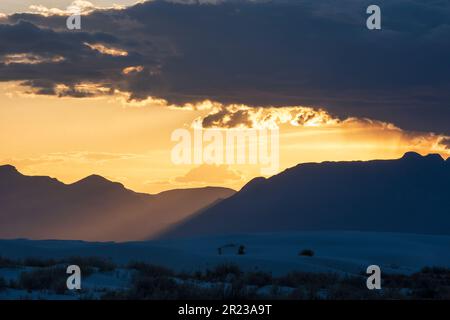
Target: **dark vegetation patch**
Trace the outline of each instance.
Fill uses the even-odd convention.
[[[6,280],[2,277],[0,277],[0,291],[1,291],[5,290],[8,286]]]
[[[22,264],[19,261],[15,260],[0,256],[0,268],[14,268],[20,265]]]
[[[305,249],[299,252],[299,254],[300,256],[313,257],[315,253],[314,252],[313,250],[309,249]]]
[[[52,291],[59,294],[63,294],[67,290],[66,283],[67,278],[66,269],[62,267],[48,267],[46,268],[40,268],[30,271],[22,272],[17,283],[17,288],[26,290],[30,292],[38,290],[38,291],[47,290]]]
[[[132,268],[136,270],[130,290],[107,292],[101,299],[212,299],[216,300],[239,299],[249,300],[256,299],[294,299],[311,300],[322,299],[329,300],[412,299],[450,299],[450,269],[443,268],[429,267],[411,275],[401,275],[383,274],[382,279],[382,290],[368,290],[366,286],[367,275],[344,275],[329,273],[292,272],[282,276],[276,277],[269,273],[261,271],[244,271],[234,264],[223,264],[209,270],[189,273],[177,273],[164,268],[142,264],[136,264]]]
[[[136,261],[123,266],[130,271],[131,280],[126,288],[114,290],[105,290],[102,299],[164,299],[168,300],[185,299],[326,299],[336,300],[352,299],[450,299],[450,268],[428,267],[410,275],[396,274],[382,274],[382,290],[368,290],[366,286],[367,275],[363,272],[359,275],[346,275],[330,273],[291,272],[281,276],[273,276],[270,272],[242,270],[237,264],[227,263],[206,270],[191,272],[178,272],[162,266]],[[6,280],[0,276],[0,291],[10,288],[32,291],[49,291],[62,294],[67,293],[66,283],[68,275],[65,268],[72,263],[81,267],[82,278],[97,272],[113,272],[119,267],[110,260],[96,257],[74,257],[65,259],[44,259],[30,258],[19,260],[0,258],[0,268],[24,268],[16,280]]]

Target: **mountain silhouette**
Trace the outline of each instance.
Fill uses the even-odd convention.
[[[161,231],[162,229],[219,200],[230,196],[235,192],[231,189],[210,187],[204,188],[172,190],[153,195],[134,192],[125,188],[122,184],[110,181],[98,175],[92,175],[72,184],[65,184],[55,179],[44,176],[25,176],[18,172],[15,167],[8,165],[0,166],[0,238],[61,239],[77,239],[95,241],[113,241],[142,240]]]
[[[306,230],[346,230],[442,234],[450,234],[450,160],[444,161],[440,155],[433,154],[424,156],[409,151],[400,159],[395,160],[307,163],[298,165],[268,179],[258,178],[251,181],[233,196],[186,219],[162,233],[161,238],[258,232],[276,232]]]

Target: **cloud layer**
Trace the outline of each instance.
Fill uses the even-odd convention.
[[[167,99],[168,103],[183,104],[207,99],[227,104],[244,104],[252,106],[278,106],[295,105],[320,106],[341,117],[367,117],[391,122],[406,129],[450,134],[450,41],[450,3],[442,1],[384,0],[377,1],[382,9],[383,31],[370,31],[365,27],[366,9],[370,1],[343,0],[337,5],[335,1],[291,0],[257,1],[243,0],[213,1],[160,1],[156,0],[121,10],[105,10],[93,12],[83,17],[81,31],[72,32],[65,29],[65,17],[57,15],[17,14],[8,17],[8,24],[0,24],[0,42],[5,45],[0,46],[0,81],[21,80],[39,94],[65,95],[79,97],[128,91],[130,99],[141,100],[151,97]],[[40,63],[5,63],[5,59],[12,55],[27,55],[41,58]],[[76,87],[87,84],[109,89],[91,92],[81,91]],[[63,57],[54,62],[53,57]]]

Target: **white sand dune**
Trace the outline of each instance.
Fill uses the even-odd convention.
[[[275,275],[291,271],[362,273],[368,265],[375,264],[379,265],[385,273],[411,273],[425,266],[439,266],[450,267],[450,236],[360,232],[327,232],[301,232],[277,234],[275,233],[206,237],[185,239],[121,243],[48,240],[39,241],[25,240],[0,240],[0,255],[12,258],[36,257],[43,258],[56,258],[76,256],[92,256],[107,257],[120,264],[124,264],[130,261],[143,261],[169,267],[179,271],[191,271],[209,268],[221,263],[232,262],[247,270],[263,270],[271,272]],[[314,257],[304,257],[297,254],[304,249],[314,250]],[[239,245],[245,246],[245,255],[238,255],[236,251]],[[227,246],[220,256],[217,248],[232,244],[236,246]]]

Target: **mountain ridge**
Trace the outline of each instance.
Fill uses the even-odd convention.
[[[63,239],[77,239],[93,241],[130,241],[146,239],[150,234],[155,234],[168,225],[177,221],[220,199],[223,199],[233,194],[235,190],[219,187],[181,189],[154,194],[138,193],[126,188],[123,184],[111,181],[99,175],[91,175],[70,184],[66,184],[54,178],[43,176],[27,176],[22,174],[14,167],[10,165],[2,165],[0,171],[0,238]]]
[[[243,233],[318,230],[350,230],[450,234],[450,185],[450,162],[435,154],[424,156],[410,152],[398,159],[389,160],[351,161],[312,163],[304,163],[285,170],[279,174],[266,179],[257,178],[252,180],[233,196],[204,211],[201,215],[194,215],[177,224],[160,237],[164,238]]]
[[[9,172],[23,177],[42,178],[51,180],[59,183],[66,186],[71,186],[83,184],[100,183],[109,183],[119,185],[125,189],[137,194],[140,194],[152,196],[159,195],[165,193],[178,191],[189,190],[209,190],[207,189],[226,190],[231,192],[235,192],[237,191],[227,187],[217,186],[210,186],[190,188],[176,188],[162,191],[155,193],[149,193],[136,191],[128,188],[120,182],[114,181],[97,174],[91,174],[71,183],[65,183],[56,178],[48,176],[42,175],[26,175],[20,172],[15,166],[8,164],[0,165],[0,175],[2,172]]]

